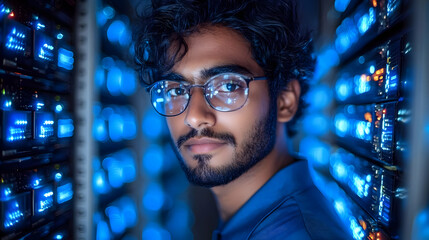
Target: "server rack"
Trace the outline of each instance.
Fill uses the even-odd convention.
[[[74,41],[74,2],[40,1],[0,1],[0,25],[1,39],[0,56],[1,60],[0,73],[1,104],[0,111],[1,132],[0,141],[1,148],[0,163],[0,239],[57,239],[70,238],[74,235],[71,227],[73,211],[74,192],[73,169],[71,154],[75,123],[73,112],[72,89],[74,85],[75,48]]]
[[[331,102],[324,105],[311,108],[313,112],[304,122],[304,129],[311,129],[316,126],[326,126],[326,131],[306,131],[310,135],[305,137],[300,147],[309,159],[312,167],[316,184],[332,202],[339,216],[354,239],[400,239],[402,235],[401,227],[403,223],[402,216],[408,192],[405,182],[405,171],[410,163],[409,131],[413,114],[411,101],[414,84],[414,64],[415,44],[412,40],[414,30],[411,26],[412,7],[410,1],[400,0],[387,0],[355,1],[336,0],[326,3],[325,9],[330,9],[328,16],[335,26],[334,37],[319,46],[314,91],[308,98],[310,104],[324,98]],[[327,12],[321,12],[323,19]]]

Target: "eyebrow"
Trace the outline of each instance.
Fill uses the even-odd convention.
[[[243,74],[247,75],[252,73],[248,70],[248,69],[242,66],[238,65],[223,65],[219,66],[216,66],[208,69],[204,69],[200,71],[200,79],[209,79],[209,78],[219,74],[226,73],[236,73]],[[180,74],[175,72],[171,72],[164,75],[163,74],[162,79],[165,79],[179,81],[184,81],[191,82]]]

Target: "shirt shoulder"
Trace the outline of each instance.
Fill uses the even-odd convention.
[[[315,186],[313,186],[286,198],[266,215],[259,222],[253,229],[248,239],[287,240],[314,240],[349,239],[349,235],[345,232],[332,207]]]

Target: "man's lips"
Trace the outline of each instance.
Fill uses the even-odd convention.
[[[205,138],[193,138],[189,140],[184,143],[184,147],[190,151],[195,154],[204,154],[210,152],[226,145],[228,144],[224,142],[216,139],[203,137]]]

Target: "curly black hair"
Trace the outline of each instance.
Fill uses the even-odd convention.
[[[287,123],[287,131],[290,136],[294,135],[296,122],[301,116],[306,105],[302,97],[308,90],[308,79],[312,77],[314,66],[314,60],[312,56],[312,43],[309,32],[301,29],[297,16],[296,3],[292,0],[152,0],[152,6],[145,8],[140,15],[140,27],[135,33],[135,47],[136,61],[143,85],[149,85],[156,81],[184,57],[188,49],[184,38],[198,31],[206,26],[222,26],[235,30],[250,42],[253,58],[260,65],[269,81],[271,106],[275,106],[278,92],[285,88],[289,80],[297,78],[301,87],[301,96],[298,111],[292,120]],[[167,53],[172,43],[177,44],[175,54]]]

